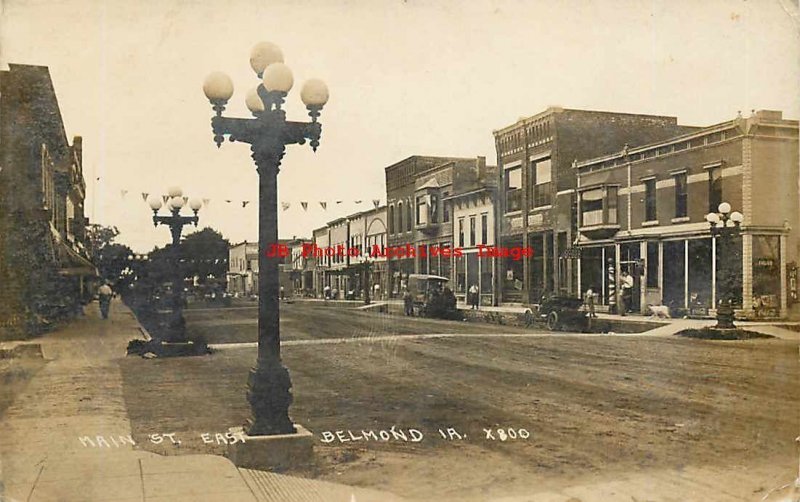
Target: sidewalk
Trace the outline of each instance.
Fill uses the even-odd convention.
[[[40,346],[46,363],[0,419],[0,500],[35,502],[267,502],[296,502],[349,501],[369,502],[401,500],[389,494],[271,473],[239,470],[225,457],[208,455],[164,456],[135,449],[123,394],[123,383],[117,360],[126,356],[128,340],[143,337],[140,326],[130,310],[118,300],[112,304],[110,320],[101,320],[97,303],[87,307],[85,316],[40,338],[22,342],[3,342],[0,350],[15,351],[18,356],[36,357]],[[19,346],[28,346],[29,350],[20,351]]]

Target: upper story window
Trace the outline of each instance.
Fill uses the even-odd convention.
[[[476,240],[476,218],[474,215],[469,217],[469,223],[470,229],[469,227],[470,237],[470,245],[473,246],[477,243]]]
[[[464,236],[464,219],[459,217],[458,222],[458,239],[459,247],[463,248],[465,244],[464,241],[465,241]]]
[[[438,194],[434,193],[430,193],[430,219],[431,223],[438,223],[439,219],[439,199]]]
[[[682,218],[688,216],[688,197],[687,172],[677,173],[674,175],[675,187],[675,218]]]
[[[506,212],[516,211],[522,209],[522,171],[521,167],[515,167],[506,170],[505,175],[505,182],[506,208]]]
[[[618,221],[618,186],[602,186],[584,191],[580,193],[580,205],[581,209],[580,218],[580,225],[584,227],[599,225],[616,225]]]
[[[488,242],[488,213],[482,213],[481,216],[481,244],[486,245]]]
[[[388,211],[388,233],[393,235],[394,231],[394,217],[395,219],[394,210],[394,206],[390,204]]]
[[[709,191],[708,195],[709,205],[709,212],[717,212],[719,204],[721,204],[723,199],[722,186],[722,166],[716,166],[708,168],[709,182]]]
[[[399,201],[397,208],[398,217],[397,228],[397,232],[400,233],[404,232],[405,230],[403,218],[404,218],[403,209],[403,203]]]
[[[446,223],[450,221],[450,200],[442,200],[442,210],[443,222]],[[449,192],[443,192],[443,199],[447,199],[449,196]]]
[[[412,208],[411,203],[407,204],[407,216],[406,223],[407,221],[407,226],[406,230],[411,231],[413,227],[413,217]]]
[[[531,163],[531,172],[533,176],[533,188],[532,192],[533,207],[540,207],[552,204],[551,189],[552,174],[551,167],[551,160],[548,158]]]
[[[655,177],[650,179],[644,180],[645,192],[645,221],[657,221],[657,212],[656,181]]]
[[[416,225],[427,225],[428,219],[426,195],[421,195],[416,197]]]

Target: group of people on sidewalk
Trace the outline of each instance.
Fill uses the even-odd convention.
[[[622,316],[627,315],[631,310],[633,296],[632,296],[634,285],[634,279],[627,271],[623,270],[620,277],[620,304],[617,313]],[[584,295],[584,302],[590,317],[597,317],[595,311],[595,304],[597,294],[590,285]]]

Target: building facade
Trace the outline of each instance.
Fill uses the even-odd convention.
[[[727,259],[733,266],[735,305],[748,317],[785,317],[791,304],[797,298],[796,283],[790,284],[789,277],[796,274],[796,265],[800,249],[800,202],[798,198],[798,121],[784,119],[779,111],[758,111],[748,118],[741,117],[643,146],[623,149],[617,152],[576,163],[580,241],[579,282],[581,291],[589,288],[601,292],[603,304],[620,304],[614,279],[624,270],[634,277],[633,310],[645,312],[647,304],[668,305],[688,312],[713,313],[720,294],[719,272]],[[713,238],[705,214],[716,211],[722,201],[744,215],[741,232],[732,249],[720,250],[720,239]]]
[[[237,244],[232,244],[229,249],[227,280],[227,292],[236,297],[247,297],[258,294],[258,254],[259,250],[257,242],[252,242],[244,241]]]
[[[387,292],[391,298],[400,295],[408,275],[412,273],[440,275],[452,279],[453,258],[438,253],[418,252],[421,247],[425,249],[454,248],[451,201],[454,170],[473,169],[481,158],[439,157],[414,155],[385,168],[387,196],[387,245],[391,248],[408,246],[413,249],[412,253],[389,257],[387,271],[389,278]]]
[[[47,67],[10,64],[9,70],[0,72],[0,285],[0,337],[17,338],[35,332],[52,321],[73,315],[91,297],[91,282],[98,275],[87,250],[86,233],[88,222],[84,214],[85,183],[82,172],[82,138],[76,135],[71,146],[68,141],[54,88]]]
[[[553,106],[536,115],[519,120],[515,123],[494,132],[498,163],[498,201],[496,205],[499,245],[509,248],[532,248],[533,256],[517,260],[510,258],[501,259],[498,268],[498,292],[500,301],[510,303],[537,303],[544,293],[577,294],[577,267],[572,253],[577,235],[576,208],[576,175],[572,167],[574,161],[618,151],[626,144],[646,144],[689,131],[693,128],[678,125],[676,117],[671,117],[565,109]]]
[[[491,255],[487,250],[496,247],[495,237],[496,227],[494,206],[497,193],[497,168],[493,166],[486,166],[485,158],[479,157],[473,168],[456,170],[453,177],[452,194],[449,198],[444,200],[446,209],[452,212],[452,217],[448,217],[452,222],[453,245],[462,252],[453,257],[453,290],[459,300],[466,301],[469,288],[474,285],[479,288],[481,305],[495,305],[497,300],[496,268],[499,259]]]

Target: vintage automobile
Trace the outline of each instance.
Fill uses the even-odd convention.
[[[542,297],[537,312],[537,320],[544,322],[549,330],[553,331],[562,329],[577,330],[582,330],[586,328],[587,323],[586,312],[582,310],[583,299],[568,296],[546,295]]]
[[[414,303],[414,314],[425,317],[436,317],[454,319],[458,317],[458,311],[455,305],[455,297],[452,295],[452,300],[449,305],[444,293],[449,279],[441,276],[425,274],[411,274],[408,276],[407,287]]]

